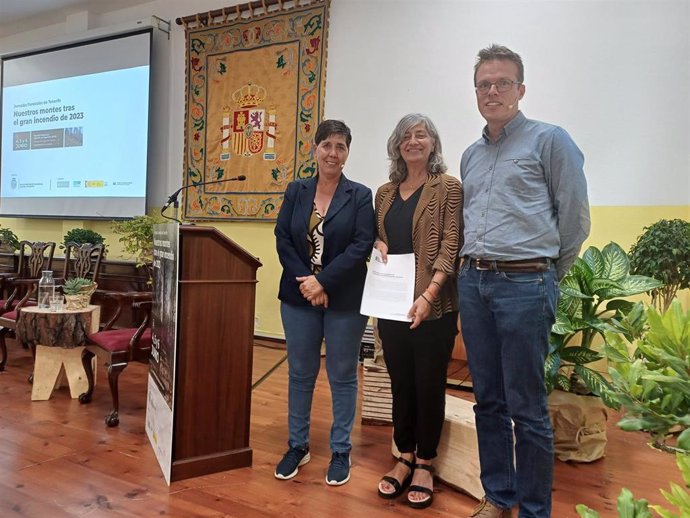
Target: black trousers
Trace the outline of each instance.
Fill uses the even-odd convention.
[[[414,330],[408,329],[411,323],[379,319],[378,328],[383,348],[385,360],[391,380],[391,389],[393,397],[392,409],[394,430],[393,435],[398,450],[402,453],[415,453],[418,458],[429,460],[437,456],[437,448],[445,416],[445,390],[448,364],[458,330],[457,326],[458,312],[444,314],[440,319],[424,321]]]

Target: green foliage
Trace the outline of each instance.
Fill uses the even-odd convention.
[[[684,312],[680,304],[676,299],[665,313],[661,314],[654,308],[650,307],[646,311],[648,330],[639,337],[637,348],[632,355],[623,334],[607,331],[604,352],[609,361],[611,381],[609,396],[626,410],[626,415],[618,424],[625,431],[646,431],[653,437],[652,446],[666,451],[690,453],[690,312]],[[683,430],[674,447],[667,444],[671,430]],[[638,302],[635,311],[640,311],[642,304]]]
[[[637,274],[650,276],[662,282],[663,286],[651,290],[652,302],[657,309],[663,310],[667,309],[679,290],[690,287],[690,222],[679,219],[661,220],[648,227],[644,227],[644,231],[630,249],[630,262],[632,271]]]
[[[614,319],[621,319],[633,308],[634,304],[621,298],[643,293],[660,286],[660,282],[649,277],[630,274],[629,258],[619,245],[610,243],[601,250],[593,246],[588,248],[582,257],[578,258],[560,284],[560,295],[555,322],[550,339],[550,348],[545,367],[546,386],[549,392],[556,388],[567,391],[599,395],[606,405],[616,408],[617,402],[608,397],[608,383],[601,374],[591,369],[585,365],[603,358],[600,352],[591,348],[596,335],[604,337],[604,332],[611,329],[610,322]],[[580,337],[578,344],[570,344],[576,336]]]
[[[68,295],[76,295],[82,292],[82,288],[90,286],[94,283],[92,280],[80,277],[70,279],[66,280],[62,288],[63,294]]]
[[[644,499],[635,499],[630,491],[624,488],[618,498],[617,503],[618,516],[621,518],[653,518],[649,508],[648,501]],[[578,514],[581,518],[598,518],[601,516],[595,511],[582,504],[578,504],[576,507]]]
[[[663,518],[686,518],[690,517],[690,493],[684,488],[674,483],[670,483],[671,492],[661,490],[662,496],[671,504],[677,507],[680,514],[673,513],[661,506],[656,505],[650,506]],[[677,453],[676,456],[676,463],[681,472],[686,487],[690,487],[690,455]]]
[[[646,499],[635,499],[630,491],[624,487],[619,495],[617,509],[619,518],[651,518],[650,506],[661,518],[690,518],[690,493],[684,488],[674,483],[670,483],[670,492],[662,490],[660,492],[668,502],[676,507],[678,512],[673,512],[659,505],[649,505]],[[681,472],[686,486],[690,488],[690,455],[680,453],[676,455],[676,463]],[[576,509],[580,518],[600,518],[599,514],[595,511],[582,504],[577,504]]]
[[[79,228],[73,228],[66,233],[63,238],[63,243],[59,246],[64,249],[67,243],[72,242],[79,244],[79,245],[88,243],[94,245],[105,243],[105,238],[99,233],[91,229]]]
[[[618,499],[618,518],[651,518],[650,507],[662,518],[690,518],[690,452],[690,313],[682,310],[680,303],[676,299],[663,314],[650,306],[641,317],[643,305],[639,303],[622,319],[611,323],[612,330],[607,332],[604,352],[611,365],[609,371],[612,378],[610,393],[628,412],[619,425],[624,430],[649,432],[654,439],[653,446],[663,451],[676,453],[676,463],[682,475],[686,488],[670,482],[670,491],[660,491],[668,503],[676,507],[676,512],[659,505],[649,505],[645,499],[636,500],[628,489],[623,489]],[[599,518],[599,513],[579,503],[575,508],[581,518]],[[674,447],[667,443],[671,430],[682,429]],[[631,343],[637,339],[637,348],[633,354],[629,354],[629,346],[624,337]]]
[[[119,241],[123,246],[125,252],[136,258],[137,262],[137,266],[146,266],[152,264],[153,260],[153,225],[165,221],[160,216],[138,216],[129,220],[117,221],[112,223],[112,229],[114,233],[120,235]]]
[[[0,228],[0,244],[4,246],[13,251],[19,249],[19,240],[15,233],[11,229],[7,228]]]

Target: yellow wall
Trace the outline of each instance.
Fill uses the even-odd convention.
[[[690,205],[682,206],[601,206],[591,207],[592,229],[590,236],[584,246],[593,245],[601,248],[610,241],[614,241],[627,251],[643,231],[644,227],[652,224],[662,219],[682,219],[690,221]]]
[[[273,223],[260,223],[236,223],[214,224],[215,227],[259,259],[262,263],[262,267],[257,272],[258,279],[255,318],[255,333],[264,336],[283,338],[284,337],[279,310],[279,302],[277,298],[278,285],[282,268],[278,260],[276,252]]]
[[[592,230],[589,238],[585,243],[582,250],[591,245],[601,248],[611,241],[616,241],[627,253],[632,245],[643,232],[644,228],[662,219],[683,219],[690,222],[690,205],[683,206],[600,206],[591,208]],[[684,290],[677,296],[686,308],[690,306],[690,294],[689,290]],[[649,297],[645,298],[649,303]]]
[[[263,265],[258,271],[255,332],[261,336],[283,337],[277,294],[281,268],[275,252],[274,223],[221,223],[213,225],[261,261]],[[664,206],[642,207],[601,206],[591,208],[592,232],[584,247],[592,245],[601,248],[610,241],[616,241],[626,252],[646,227],[661,219],[672,219],[677,218],[690,220],[690,206]],[[109,257],[113,259],[132,259],[124,255],[115,235],[110,231],[110,222],[101,221],[52,220],[0,218],[0,225],[11,228],[20,239],[61,241],[67,231],[76,227],[90,228],[104,235],[109,249]],[[679,297],[685,307],[690,306],[690,293],[686,289]]]
[[[111,231],[111,221],[76,220],[38,219],[16,218],[0,218],[0,226],[11,229],[20,240],[39,241],[53,241],[61,243],[65,234],[70,230],[76,228],[84,228],[96,231],[102,235],[108,248],[108,257],[115,259],[132,259],[128,256],[124,256],[118,241],[119,237]],[[62,251],[56,248],[56,256],[62,255]]]
[[[258,271],[255,331],[258,335],[282,338],[283,334],[277,297],[277,289],[281,271],[275,250],[274,223],[227,223],[215,224],[207,223],[215,227],[259,259],[263,265]],[[10,228],[21,240],[61,242],[65,233],[74,228],[87,228],[98,232],[104,236],[108,251],[108,258],[115,259],[134,260],[130,255],[124,253],[118,241],[119,237],[111,231],[111,221],[67,220],[12,218],[0,218],[0,226]],[[58,249],[55,256],[62,255],[62,251]]]

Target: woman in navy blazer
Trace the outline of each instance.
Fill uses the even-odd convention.
[[[275,229],[278,255],[283,269],[278,296],[281,301],[281,315],[287,343],[289,374],[288,426],[289,430],[288,450],[276,467],[275,477],[284,480],[296,476],[299,467],[310,461],[309,436],[310,414],[313,391],[320,367],[320,353],[322,341],[326,341],[326,367],[332,395],[333,419],[330,436],[331,460],[325,481],[330,485],[342,485],[350,479],[350,434],[354,420],[357,396],[357,366],[361,340],[367,320],[359,311],[366,272],[366,261],[374,244],[375,228],[371,189],[347,179],[341,172],[350,151],[351,135],[349,128],[342,121],[326,120],[318,126],[315,137],[318,174],[312,179],[294,181],[288,185]]]

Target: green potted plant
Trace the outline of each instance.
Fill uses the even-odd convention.
[[[105,238],[99,233],[93,230],[84,228],[73,228],[66,233],[63,238],[63,242],[59,247],[64,249],[67,243],[72,242],[80,245],[89,243],[93,245],[102,244],[105,246]]]
[[[560,299],[550,341],[550,349],[546,364],[546,381],[549,392],[556,388],[568,392],[589,393],[606,397],[602,389],[606,387],[606,380],[598,373],[585,365],[602,358],[601,352],[592,347],[596,336],[603,337],[613,319],[619,319],[633,308],[634,303],[621,298],[643,293],[661,286],[661,282],[643,275],[631,275],[628,257],[618,244],[611,242],[601,250],[593,246],[589,247],[582,256],[576,260],[569,272],[560,284]]]
[[[610,363],[609,373],[612,379],[610,388],[611,396],[626,410],[626,414],[618,424],[623,430],[648,432],[652,438],[652,446],[662,451],[676,453],[676,462],[687,488],[671,483],[671,492],[660,490],[665,499],[677,508],[677,513],[658,505],[649,506],[646,499],[635,499],[629,490],[623,489],[618,499],[618,517],[623,518],[651,518],[650,506],[661,518],[690,517],[690,494],[687,489],[690,485],[690,312],[684,313],[678,301],[674,301],[663,314],[654,308],[646,309],[647,330],[637,336],[637,346],[631,355],[629,346],[619,333],[607,332],[607,343],[604,351]],[[599,518],[599,513],[580,503],[576,508],[580,518]],[[631,329],[630,322],[623,322],[624,328]],[[675,437],[675,445],[670,445],[668,440]],[[638,323],[633,323],[631,327],[640,329]],[[631,337],[624,333],[629,343]]]
[[[11,229],[4,227],[0,227],[0,251],[8,252],[12,253],[19,248],[19,240],[15,233]]]
[[[68,310],[74,310],[87,308],[92,295],[98,286],[92,280],[81,277],[77,277],[75,278],[67,279],[62,287],[62,291],[65,297],[65,308]]]
[[[632,273],[650,276],[661,281],[663,285],[651,290],[652,303],[658,310],[666,310],[674,299],[678,291],[690,287],[690,222],[680,219],[667,220],[663,219],[646,228],[643,233],[632,246],[629,253]]]
[[[626,416],[617,424],[626,431],[645,431],[654,438],[650,446],[664,451],[690,453],[690,312],[684,312],[679,301],[675,300],[663,314],[652,307],[646,309],[646,329],[639,335],[634,352],[630,353],[630,335],[624,336],[619,333],[607,331],[604,353],[609,361],[609,372],[611,379],[609,390],[610,397],[626,410]],[[677,430],[683,430],[674,446],[668,443]]]
[[[630,311],[634,304],[622,298],[646,292],[660,286],[660,282],[649,277],[630,274],[629,260],[624,250],[617,243],[609,243],[601,250],[593,246],[588,248],[581,258],[577,259],[564,279],[560,282],[560,295],[555,322],[550,339],[550,347],[545,366],[545,378],[549,399],[549,409],[554,427],[556,456],[561,460],[592,461],[603,456],[606,442],[606,411],[604,406],[615,406],[616,402],[608,397],[608,383],[602,375],[587,365],[603,358],[600,348],[594,346],[595,338],[604,336],[604,331],[609,330],[612,319],[620,319]],[[579,398],[575,395],[593,395],[602,398]]]
[[[147,216],[138,216],[128,220],[116,221],[112,223],[112,228],[114,233],[120,235],[119,242],[122,243],[124,251],[132,256],[136,259],[138,267],[145,267],[148,275],[149,285],[152,281],[153,245],[153,225],[164,222],[164,219],[159,216]]]

